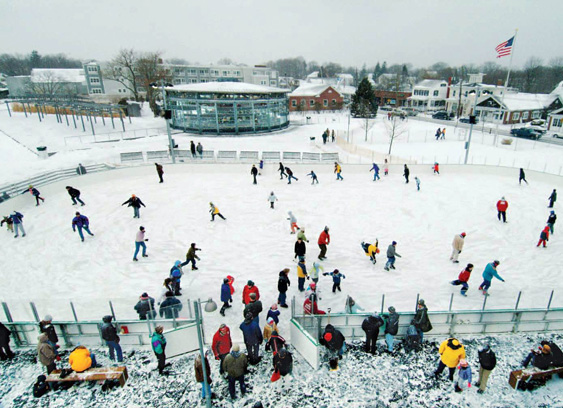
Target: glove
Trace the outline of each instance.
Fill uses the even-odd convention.
[[[307,275],[306,278],[308,280],[311,278]]]
[[[220,360],[219,356],[217,356],[216,355],[215,360]]]
[[[150,239],[145,239],[146,242],[150,241],[148,240]]]
[[[463,251],[459,250],[458,254],[462,254],[460,253]]]

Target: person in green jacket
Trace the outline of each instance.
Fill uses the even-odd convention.
[[[297,235],[297,239],[302,239],[303,241],[308,243],[310,241],[306,238],[305,233],[305,228],[301,228],[298,233]]]
[[[163,326],[157,326],[152,336],[151,341],[152,348],[157,358],[158,362],[158,366],[159,374],[165,375],[164,369],[166,366],[166,355],[165,357],[166,340],[162,333],[163,333]]]

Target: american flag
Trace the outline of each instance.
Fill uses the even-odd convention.
[[[508,40],[500,44],[495,48],[497,53],[497,58],[501,58],[501,57],[510,55],[511,54],[514,38],[515,37],[513,37]]]

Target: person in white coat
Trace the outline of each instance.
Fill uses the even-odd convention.
[[[458,258],[458,257],[462,250],[463,249],[464,241],[466,235],[465,231],[460,234],[456,234],[453,240],[452,245],[453,250],[450,259],[453,263],[459,263]]]

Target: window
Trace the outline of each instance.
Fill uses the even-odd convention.
[[[174,79],[173,82],[174,85],[178,85],[181,84],[180,79]]]
[[[102,89],[98,88],[93,88],[91,91],[92,94],[102,94]]]
[[[181,69],[175,69],[174,72],[174,74],[178,76],[182,76],[184,75],[184,71]]]
[[[536,119],[540,118],[541,114],[541,112],[539,111],[534,111],[532,114],[532,118],[535,119]]]
[[[323,105],[324,107],[328,107],[328,100],[326,99],[323,100]]]
[[[222,71],[222,76],[225,77],[229,76],[230,72],[228,71]]]
[[[556,119],[554,118],[552,122],[552,127],[562,127],[563,121],[563,119]]]
[[[297,101],[294,99],[293,98],[291,105],[292,107],[296,107],[297,105]]]
[[[439,95],[439,91],[437,90],[436,89],[433,93],[433,96],[437,97]]]
[[[206,83],[209,81],[207,79],[203,79],[202,78],[201,83]]]
[[[241,72],[239,71],[234,71],[234,75],[237,76],[241,76]]]
[[[527,120],[529,117],[529,111],[527,111],[523,113],[522,116],[522,120]]]
[[[456,96],[456,92],[454,89],[453,94],[454,98]]]
[[[197,70],[195,69],[190,69],[189,71],[189,75],[192,76],[198,75],[197,74]]]
[[[100,79],[97,77],[94,77],[90,78],[90,83],[93,84],[98,84],[100,83]]]
[[[512,119],[514,120],[518,120],[520,117],[520,113],[518,112],[513,112],[512,115]]]
[[[270,80],[270,85],[272,86],[276,86],[276,81],[274,80]]]
[[[219,75],[219,71],[217,70],[210,70],[211,76],[217,76]]]
[[[98,71],[98,67],[96,66],[88,66],[87,69],[88,72],[96,72]]]
[[[313,107],[315,103],[314,99],[311,99],[310,102],[310,107]]]
[[[447,84],[444,83],[440,84],[440,87],[446,87],[446,85]]]
[[[332,103],[333,106],[336,106],[337,102],[336,103],[336,99],[332,99],[331,103]]]
[[[265,80],[261,80],[261,83],[259,84],[263,85],[267,85],[267,82]]]
[[[207,71],[202,69],[198,72],[203,75],[207,73]]]

